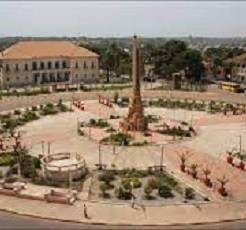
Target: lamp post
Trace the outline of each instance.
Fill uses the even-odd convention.
[[[163,171],[163,161],[164,149],[164,145],[161,145],[161,152],[160,165],[160,171]]]
[[[51,146],[51,142],[48,142],[48,155],[50,155]]]
[[[44,155],[44,141],[41,142],[42,152],[43,157]]]
[[[241,155],[242,147],[242,143],[241,138],[242,140],[241,136],[242,137],[240,133],[239,138],[239,152]]]
[[[98,167],[99,165],[99,170],[102,170],[102,162],[101,149],[101,145],[99,142],[98,151],[99,156],[99,160]]]
[[[91,139],[91,125],[89,125],[89,139]]]
[[[133,190],[134,184],[132,180],[130,183],[131,192],[130,190],[131,194],[131,207],[134,208],[134,199]]]

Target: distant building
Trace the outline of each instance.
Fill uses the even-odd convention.
[[[240,83],[245,83],[246,85],[246,53],[243,54],[238,56],[231,59],[229,59],[226,61],[233,64],[233,68],[232,73],[231,80]]]
[[[25,41],[23,42],[19,42],[5,50],[0,55],[0,76],[1,84],[4,88],[9,87],[35,86],[65,83],[94,82],[98,80],[99,74],[99,65],[98,63],[99,55],[84,48],[77,46],[70,42],[66,41]]]

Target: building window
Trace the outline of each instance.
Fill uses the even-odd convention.
[[[69,81],[69,74],[70,76],[69,72],[65,72],[65,81]]]
[[[24,66],[25,71],[28,71],[28,64],[25,64],[25,68]]]
[[[10,70],[9,64],[6,64],[6,72],[9,72]]]
[[[52,62],[49,61],[48,64],[48,69],[52,69]]]
[[[93,61],[91,64],[91,68],[94,69],[95,67],[95,65]]]
[[[18,75],[16,78],[17,82],[19,79]]]
[[[84,74],[84,78],[87,78],[87,74]]]
[[[63,69],[67,68],[66,61],[63,61],[62,64]]]
[[[36,62],[32,62],[32,70],[37,70],[37,63]]]
[[[6,81],[9,82],[10,80],[10,78],[6,78]]]
[[[75,63],[75,67],[77,70],[78,66],[78,62]]]
[[[26,75],[25,80],[28,81],[28,76],[27,77]]]
[[[18,72],[19,71],[19,67],[17,63],[15,66],[15,70]]]
[[[44,62],[41,62],[40,65],[40,69],[42,69],[43,70],[45,66],[44,67]]]
[[[55,68],[58,69],[60,68],[60,65],[59,61],[56,61],[55,64]]]
[[[84,69],[87,69],[87,65],[85,61],[84,64]]]

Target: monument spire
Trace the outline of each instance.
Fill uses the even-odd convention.
[[[145,118],[144,117],[143,107],[141,99],[141,95],[140,74],[140,49],[138,39],[136,35],[135,34],[133,38],[132,59],[132,73],[133,89],[133,93],[131,103],[129,107],[128,115],[120,125],[124,132],[125,131],[145,131],[147,128],[147,122]]]

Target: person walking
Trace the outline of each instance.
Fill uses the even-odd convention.
[[[89,217],[88,218],[87,207],[85,203],[84,204],[84,218],[88,219]]]

